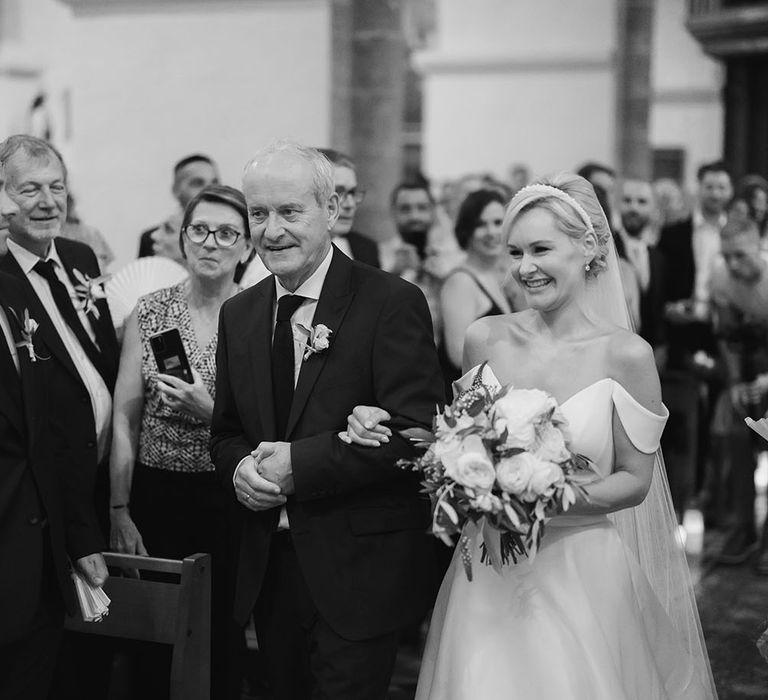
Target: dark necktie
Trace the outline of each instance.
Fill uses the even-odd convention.
[[[75,335],[82,348],[96,369],[103,375],[99,350],[89,336],[82,324],[65,285],[60,281],[55,272],[53,260],[40,260],[35,265],[33,269],[47,281],[56,305],[65,321]]]
[[[294,392],[294,371],[295,362],[293,334],[291,324],[291,318],[300,305],[305,301],[305,297],[294,295],[285,295],[279,299],[272,346],[272,378],[275,416],[278,440],[284,440]]]

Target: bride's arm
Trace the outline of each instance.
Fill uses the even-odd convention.
[[[615,409],[613,415],[613,431],[615,462],[614,471],[608,476],[585,487],[589,500],[579,493],[576,503],[569,509],[567,514],[606,514],[637,505],[643,501],[649,490],[653,473],[654,453],[647,454],[637,449],[628,436]],[[627,332],[616,337],[609,348],[607,373],[622,385],[637,402],[656,415],[662,415],[661,390],[652,350],[648,344],[638,336]]]
[[[379,407],[360,405],[355,407],[349,416],[347,430],[338,434],[339,438],[346,443],[372,447],[378,447],[383,442],[388,442],[392,432],[384,423],[392,419],[390,414]],[[487,332],[484,320],[481,319],[470,326],[465,337],[462,364],[465,372],[478,365],[485,359],[484,350],[487,346]]]
[[[348,423],[347,430],[338,434],[339,438],[346,443],[378,448],[382,442],[387,443],[391,435],[391,430],[384,423],[392,418],[388,412],[381,408],[373,406],[357,405],[348,417]]]

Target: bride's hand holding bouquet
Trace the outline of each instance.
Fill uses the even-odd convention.
[[[418,429],[404,431],[404,435],[426,448],[425,454],[413,460],[401,460],[399,466],[421,472],[424,488],[432,503],[432,533],[450,545],[458,535],[467,577],[472,578],[469,529],[474,526],[482,535],[483,561],[497,567],[524,556],[534,557],[539,547],[546,523],[553,514],[567,511],[576,500],[577,491],[585,495],[582,485],[597,478],[588,460],[570,450],[567,423],[554,398],[539,389],[527,390],[482,383],[483,365],[474,374],[471,386],[434,417],[432,433]],[[380,423],[388,418],[387,412],[370,408],[350,416],[349,426],[355,442],[372,446],[389,439],[389,430]]]

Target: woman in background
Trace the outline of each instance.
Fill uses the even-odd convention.
[[[466,253],[465,261],[445,278],[440,293],[440,306],[443,325],[439,354],[447,386],[461,375],[461,364],[465,332],[471,323],[480,318],[511,312],[511,308],[502,286],[503,276],[499,271],[499,263],[505,251],[501,230],[504,214],[504,201],[499,191],[482,189],[471,193],[466,197],[459,208],[454,229],[458,244]]]
[[[239,678],[231,681],[235,687],[225,690],[230,651],[229,634],[234,638],[225,573],[226,549],[230,541],[224,497],[208,452],[209,431],[214,401],[218,316],[222,304],[240,290],[233,280],[236,266],[248,259],[251,248],[246,206],[242,193],[227,186],[209,185],[190,201],[182,218],[179,245],[190,276],[179,284],[142,297],[127,321],[114,399],[113,434],[111,457],[111,548],[122,553],[177,559],[199,552],[210,552],[213,556],[212,604],[212,696],[220,699],[239,691]],[[170,328],[178,328],[192,370],[193,384],[159,371],[148,340],[154,334]],[[168,666],[156,694],[167,696]]]

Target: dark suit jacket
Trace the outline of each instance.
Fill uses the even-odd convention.
[[[153,246],[152,235],[159,227],[155,226],[144,231],[140,235],[140,242],[138,256],[139,258],[144,257],[154,256],[154,250]]]
[[[40,603],[43,575],[54,576],[66,609],[73,614],[76,608],[73,586],[68,572],[67,553],[74,559],[102,550],[103,543],[95,532],[82,529],[81,523],[93,521],[91,501],[70,502],[64,507],[60,472],[54,459],[55,447],[49,421],[52,412],[67,412],[69,406],[53,403],[50,392],[57,364],[48,358],[50,353],[38,331],[33,336],[34,349],[39,359],[33,363],[23,347],[18,352],[20,372],[0,373],[3,385],[0,394],[0,560],[4,564],[0,579],[0,644],[16,641],[30,633],[34,615]],[[8,318],[16,341],[22,339],[14,313],[20,317],[32,306],[21,282],[5,273],[0,273],[0,302]],[[0,334],[0,352],[9,355],[5,338]]]
[[[49,389],[50,401],[53,409],[49,429],[50,437],[56,448],[55,458],[58,468],[67,471],[62,479],[63,497],[75,507],[84,497],[92,504],[98,463],[96,428],[89,394],[64,344],[37,294],[13,255],[9,252],[0,261],[0,269],[21,280],[28,301],[30,313],[40,324],[37,334],[47,347],[55,370],[51,374]],[[100,319],[92,319],[92,325],[100,351],[100,372],[108,389],[113,391],[117,373],[119,349],[107,302],[103,299],[96,302],[100,312]],[[89,246],[75,241],[57,238],[56,247],[67,273],[72,277],[72,270],[76,269],[92,278],[100,274],[97,259]],[[77,527],[88,534],[95,524],[90,520],[72,524],[71,529]],[[69,539],[70,546],[76,548],[81,536],[75,535]]]
[[[323,323],[333,331],[330,348],[303,361],[287,426],[296,494],[286,504],[296,553],[312,597],[321,615],[339,635],[352,640],[371,638],[401,628],[420,619],[433,602],[436,585],[435,547],[426,533],[429,526],[428,503],[420,496],[416,476],[395,466],[398,459],[414,456],[414,447],[395,431],[416,425],[429,426],[436,404],[444,404],[444,386],[434,346],[430,315],[424,298],[418,287],[354,260],[335,250],[312,324]],[[269,277],[223,304],[218,339],[216,398],[212,425],[211,456],[223,483],[234,499],[232,480],[237,463],[262,441],[276,439],[271,382],[271,343],[275,290],[274,277]],[[266,568],[270,539],[278,523],[279,508],[255,514],[239,506],[243,526],[236,587],[235,616],[242,623],[248,618],[258,596]],[[394,436],[388,445],[375,449],[347,445],[336,437],[345,427],[350,409],[359,404],[379,405],[391,413]]]
[[[381,268],[379,256],[378,245],[372,240],[364,235],[354,231],[351,231],[345,236],[349,243],[353,259],[359,262],[362,262],[377,268]]]
[[[665,285],[666,277],[666,261],[662,252],[653,247],[649,247],[649,281],[648,288],[640,293],[640,334],[653,348],[666,343],[666,326],[664,314],[664,309],[666,297]]]
[[[666,226],[662,229],[658,245],[659,251],[663,254],[667,267],[667,274],[664,281],[665,293],[665,301],[678,301],[692,298],[694,294],[695,275],[696,271],[692,245],[693,233],[693,220],[689,218]]]

